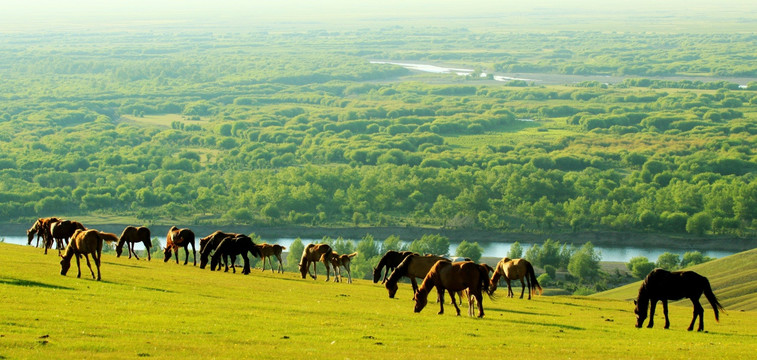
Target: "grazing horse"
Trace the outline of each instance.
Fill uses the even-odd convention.
[[[272,272],[274,272],[271,257],[275,256],[277,259],[279,264],[277,269],[279,273],[283,273],[283,265],[281,255],[282,251],[286,249],[284,246],[277,244],[271,244],[264,243],[256,245],[261,255],[263,265],[262,270],[265,271],[266,258],[268,259]]]
[[[491,288],[493,293],[496,290],[498,282],[501,277],[505,278],[508,288],[508,297],[515,297],[511,287],[511,280],[520,280],[522,287],[522,291],[520,297],[522,300],[526,285],[529,289],[528,299],[530,300],[533,294],[539,293],[543,293],[543,289],[538,282],[532,264],[524,259],[510,259],[505,257],[498,262],[491,279]]]
[[[401,252],[393,250],[388,250],[382,257],[379,262],[377,266],[373,268],[373,283],[377,283],[381,276],[382,269],[385,267],[382,283],[385,283],[390,272],[394,270],[407,256],[416,254],[410,251],[403,251]]]
[[[255,257],[260,257],[260,252],[250,237],[246,235],[241,234],[234,236],[228,236],[219,243],[211,259],[211,270],[213,270],[217,265],[220,271],[220,261],[222,257],[232,257],[231,265],[233,273],[235,273],[235,260],[237,255],[241,255],[244,261],[243,269],[242,273],[246,275],[250,273],[250,262],[247,253],[249,252]],[[228,272],[228,265],[227,263],[225,271]]]
[[[335,282],[340,282],[342,277],[341,274],[341,267],[344,267],[347,272],[348,276],[348,283],[352,283],[351,276],[351,272],[350,268],[351,258],[357,256],[357,252],[346,254],[340,255],[333,251],[331,259],[331,262],[334,269]]]
[[[89,259],[88,254],[92,254],[92,257],[98,270],[96,280],[101,280],[100,266],[103,241],[109,241],[101,236],[102,233],[96,230],[79,230],[77,229],[72,236],[70,242],[61,256],[62,260],[60,261],[61,267],[61,275],[65,276],[71,265],[71,258],[75,256],[77,263],[78,273],[77,277],[81,278],[80,259],[80,255],[84,255],[93,278],[95,278]]]
[[[52,237],[50,234],[50,224],[58,221],[61,219],[54,217],[47,218],[38,218],[35,222],[30,229],[27,230],[28,242],[30,246],[35,233],[37,237],[37,242],[35,247],[38,247],[40,238],[44,239],[43,240],[43,245],[45,252],[43,253],[47,254],[47,249],[52,248]]]
[[[479,311],[478,317],[484,317],[484,312],[482,303],[483,297],[483,292],[490,294],[489,286],[488,269],[484,266],[468,261],[452,263],[448,261],[437,261],[427,274],[422,283],[415,296],[415,303],[414,312],[420,312],[427,304],[428,293],[436,286],[437,289],[440,307],[438,314],[443,314],[444,293],[446,289],[454,300],[454,293],[468,289],[470,294],[469,301],[469,315],[473,314],[473,305],[477,302]],[[460,310],[456,302],[453,301],[458,317],[460,314]]]
[[[410,278],[414,294],[418,289],[416,278],[424,279],[432,267],[436,262],[441,260],[450,262],[449,260],[442,257],[430,255],[424,256],[414,254],[406,257],[394,270],[390,275],[385,284],[390,298],[394,298],[395,295],[398,288],[397,284],[401,277],[406,276]]]
[[[651,301],[648,328],[652,328],[657,301],[662,301],[665,320],[665,329],[669,329],[668,306],[667,301],[688,298],[692,301],[694,308],[692,320],[687,330],[692,331],[697,317],[699,317],[699,324],[698,331],[703,331],[703,318],[704,310],[700,303],[699,299],[703,293],[713,308],[716,321],[719,321],[719,311],[724,309],[712,291],[710,284],[707,278],[692,271],[683,271],[671,272],[657,268],[648,274],[640,287],[634,310],[637,319],[635,327],[640,328],[647,316],[647,307]]]
[[[87,230],[80,222],[67,220],[60,220],[55,222],[50,223],[50,235],[52,239],[56,242],[58,248],[61,249],[68,245],[68,241],[77,229],[82,230]]]
[[[322,262],[326,268],[326,281],[329,281],[329,275],[330,271],[329,264],[331,262],[332,252],[332,248],[327,244],[308,244],[303,250],[302,256],[299,265],[299,270],[303,279],[305,279],[307,274],[308,274],[315,280],[317,276],[317,262]],[[313,273],[310,272],[310,264],[313,264]]]
[[[203,270],[208,263],[212,252],[216,251],[219,244],[227,237],[233,237],[242,235],[243,234],[231,233],[227,233],[220,231],[215,231],[209,235],[200,239],[200,253],[201,257],[200,268]],[[228,256],[224,256],[224,263],[228,268]],[[213,267],[211,270],[215,270]],[[235,261],[235,257],[233,260]]]
[[[173,253],[176,258],[176,262],[178,265],[179,259],[178,251],[179,247],[183,247],[185,251],[185,266],[188,262],[188,245],[192,246],[194,266],[196,266],[195,235],[191,230],[185,228],[179,229],[172,225],[167,234],[167,239],[166,246],[164,249],[164,262],[167,262],[171,257]]]
[[[141,226],[139,227],[127,226],[123,231],[119,238],[116,248],[117,257],[121,256],[124,244],[126,243],[129,254],[129,260],[133,254],[136,259],[139,260],[137,254],[134,250],[134,244],[141,242],[144,246],[147,252],[148,260],[149,262],[151,259],[151,234],[149,228]]]

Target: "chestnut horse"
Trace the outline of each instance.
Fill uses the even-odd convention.
[[[171,257],[173,253],[176,258],[176,263],[179,264],[179,258],[178,251],[179,247],[183,247],[185,251],[185,266],[188,262],[188,246],[191,245],[193,250],[193,258],[194,266],[196,266],[195,235],[191,230],[185,228],[179,229],[172,225],[167,234],[167,239],[166,246],[164,249],[164,262],[167,262]]]
[[[219,230],[212,233],[206,237],[200,238],[200,253],[201,257],[200,268],[203,270],[209,261],[212,252],[216,251],[219,244],[227,237],[233,237],[242,235],[243,234],[231,233],[226,233]],[[223,256],[224,263],[228,268],[228,256]],[[212,268],[210,269],[213,271],[216,269]]]
[[[117,257],[121,256],[124,244],[126,243],[129,254],[129,260],[133,254],[136,259],[139,260],[137,254],[134,250],[134,244],[141,242],[144,246],[147,252],[148,260],[149,262],[151,259],[151,234],[149,228],[143,226],[137,227],[131,226],[127,226],[123,231],[119,238],[116,248]]]
[[[61,249],[68,245],[68,241],[77,229],[82,230],[87,230],[80,222],[67,220],[58,220],[60,221],[51,222],[49,226],[50,230],[49,234],[52,239],[50,243],[54,240],[60,250]]]
[[[416,254],[410,251],[402,251],[388,250],[382,257],[379,262],[377,266],[373,268],[373,283],[378,283],[379,278],[381,278],[381,271],[385,268],[383,277],[382,284],[385,283],[390,272],[394,270],[407,256]]]
[[[692,301],[694,308],[693,317],[687,331],[692,331],[697,318],[699,318],[698,331],[703,331],[703,318],[704,310],[700,303],[699,299],[703,293],[713,308],[716,321],[719,321],[719,310],[725,310],[712,291],[710,284],[707,278],[692,271],[684,271],[670,272],[659,268],[654,270],[647,275],[639,290],[638,297],[634,302],[635,306],[634,312],[637,318],[636,327],[640,328],[647,316],[647,307],[651,301],[648,328],[652,328],[654,324],[654,315],[657,301],[662,301],[665,323],[664,328],[668,329],[670,325],[668,314],[667,301],[688,298]]]
[[[96,280],[101,280],[100,266],[103,241],[109,241],[102,236],[103,233],[96,230],[81,230],[77,229],[72,236],[70,242],[61,256],[62,260],[60,261],[61,267],[61,275],[66,275],[71,265],[71,258],[75,256],[77,263],[78,273],[77,277],[81,278],[80,259],[80,255],[84,255],[93,278],[95,278],[89,259],[88,254],[91,254],[96,266],[98,270]]]
[[[28,242],[30,246],[35,233],[37,237],[37,242],[35,247],[39,247],[39,239],[42,238],[43,240],[44,253],[47,254],[47,249],[52,248],[52,238],[50,234],[50,225],[52,222],[56,222],[61,219],[54,217],[50,217],[48,218],[38,218],[35,222],[30,229],[27,230]]]
[[[317,262],[322,262],[326,268],[326,281],[329,281],[329,275],[330,271],[329,264],[331,262],[332,250],[328,244],[314,244],[310,243],[303,250],[302,256],[299,265],[299,270],[303,279],[305,279],[307,274],[308,274],[315,280],[317,276]],[[310,265],[313,264],[313,273],[310,272]]]
[[[351,276],[351,272],[350,268],[351,258],[357,256],[357,252],[346,254],[340,255],[335,252],[332,253],[331,261],[334,271],[335,282],[340,282],[342,277],[341,274],[341,267],[344,267],[347,272],[348,276],[348,283],[352,283]]]
[[[535,275],[534,269],[531,263],[524,259],[510,259],[505,257],[499,261],[491,278],[491,283],[492,293],[496,290],[498,282],[501,277],[505,279],[508,287],[508,297],[515,297],[511,287],[511,280],[520,280],[522,287],[522,291],[520,297],[522,300],[526,285],[529,289],[528,299],[530,300],[533,294],[539,293],[540,295],[543,291]]]
[[[241,234],[234,236],[228,236],[219,243],[211,259],[211,272],[217,265],[220,271],[220,262],[222,257],[232,257],[231,265],[233,273],[235,273],[235,260],[237,255],[241,255],[244,262],[242,273],[246,275],[250,273],[250,261],[247,254],[249,252],[255,257],[260,257],[260,253],[258,249],[251,238],[246,235]],[[226,273],[228,270],[228,264],[226,264]]]
[[[390,275],[385,284],[390,298],[394,298],[395,295],[398,288],[397,284],[401,277],[405,276],[410,278],[414,294],[418,289],[416,278],[424,279],[433,265],[440,260],[449,262],[449,260],[443,257],[430,255],[422,256],[417,254],[413,254],[405,257],[405,258],[394,270]]]
[[[415,303],[414,312],[420,312],[427,304],[428,293],[436,286],[437,289],[440,307],[438,314],[443,314],[444,292],[448,291],[450,295],[454,300],[454,293],[467,289],[469,290],[469,314],[472,315],[474,303],[477,303],[479,311],[478,317],[484,317],[484,312],[482,303],[483,297],[483,291],[490,295],[489,284],[488,271],[487,267],[468,261],[461,262],[437,261],[430,270],[424,279],[415,296]],[[458,317],[460,314],[460,310],[456,302],[453,301]]]
[[[274,272],[271,257],[275,256],[277,259],[279,264],[277,268],[279,273],[283,273],[283,265],[281,255],[282,251],[286,249],[284,246],[277,244],[271,244],[264,243],[256,245],[261,255],[262,261],[262,270],[265,271],[266,259],[268,259],[272,272]]]

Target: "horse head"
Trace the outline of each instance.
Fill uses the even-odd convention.
[[[415,313],[419,313],[427,304],[427,296],[423,296],[422,294],[416,293],[414,297],[415,302],[414,311]]]
[[[373,267],[373,283],[378,283],[378,282],[381,277],[381,272],[377,267]]]
[[[641,304],[635,300],[634,301],[634,306],[635,304],[634,313],[636,317],[636,322],[635,327],[637,328],[641,328],[647,316],[646,306]]]
[[[65,276],[71,265],[70,259],[67,259],[62,256],[60,257],[62,258],[60,262],[61,267],[61,271],[60,273],[61,275]]]
[[[33,239],[35,234],[37,234],[37,232],[36,228],[30,228],[32,229],[28,229],[26,233],[27,233],[28,239],[28,244],[26,245],[31,245],[31,243]]]
[[[171,258],[172,254],[171,248],[167,246],[163,249],[164,257],[164,262],[166,262]]]
[[[389,293],[389,297],[393,299],[398,289],[398,286],[396,282],[389,283],[391,282],[386,282],[385,286],[387,289]]]
[[[305,262],[301,262],[298,264],[300,273],[301,273],[302,279],[305,279],[307,275],[308,269],[307,265],[307,261],[303,261]]]

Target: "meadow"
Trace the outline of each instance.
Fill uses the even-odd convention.
[[[266,358],[483,358],[512,356],[528,359],[609,359],[752,358],[757,346],[756,314],[752,311],[728,311],[716,324],[710,308],[706,306],[704,334],[685,331],[691,312],[691,305],[671,306],[671,329],[634,329],[633,304],[627,300],[562,296],[537,296],[533,301],[500,297],[484,300],[485,318],[468,318],[466,305],[462,307],[462,316],[454,316],[454,308],[446,303],[444,315],[437,315],[438,305],[432,302],[419,314],[414,313],[409,284],[401,284],[396,300],[389,299],[383,286],[356,278],[353,284],[326,282],[322,273],[317,280],[301,279],[298,273],[273,274],[256,269],[249,275],[213,272],[171,262],[136,260],[103,255],[102,282],[92,280],[83,262],[82,279],[77,279],[73,268],[66,277],[59,275],[60,267],[55,252],[45,256],[37,248],[0,243],[3,261],[0,267],[0,293],[4,299],[0,317],[0,358],[200,358],[209,359],[225,357]]]

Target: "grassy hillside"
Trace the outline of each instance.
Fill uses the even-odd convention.
[[[757,310],[757,269],[754,265],[757,261],[757,248],[749,251],[743,252],[689,268],[704,276],[708,277],[714,292],[727,310]],[[594,295],[594,297],[608,299],[618,299],[625,300],[634,299],[637,295],[641,281]],[[689,300],[681,301],[681,305],[690,304]]]
[[[432,302],[419,314],[413,313],[409,284],[400,288],[397,299],[389,299],[384,288],[361,279],[349,284],[299,279],[299,274],[263,274],[258,268],[250,275],[219,273],[173,263],[138,261],[104,255],[101,282],[92,281],[85,267],[82,279],[76,279],[76,269],[66,277],[60,275],[56,253],[44,256],[39,249],[0,243],[0,292],[4,300],[0,315],[0,358],[205,358],[238,357],[265,358],[422,358],[500,357],[509,352],[523,358],[556,359],[572,358],[686,358],[749,358],[757,345],[756,312],[732,312],[716,324],[707,313],[706,333],[688,333],[684,329],[691,311],[671,309],[672,330],[634,329],[630,302],[610,299],[541,296],[532,301],[506,298],[484,301],[486,316],[480,319],[454,315],[454,309],[448,305],[444,315],[437,315],[437,305]]]

